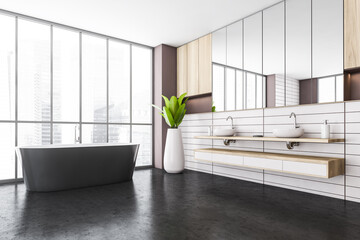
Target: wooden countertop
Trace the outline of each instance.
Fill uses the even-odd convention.
[[[242,136],[195,136],[195,138],[200,139],[208,139],[225,140],[223,139],[232,140],[255,141],[264,141],[285,142],[298,142],[317,143],[331,143],[344,142],[344,139],[340,138],[331,138],[327,139],[317,138],[287,138],[267,137],[262,137]]]
[[[324,157],[312,156],[302,155],[286,154],[280,153],[258,152],[247,151],[237,150],[219,149],[215,148],[205,148],[203,149],[195,149],[194,151],[200,152],[204,152],[222,154],[236,155],[252,157],[260,158],[275,159],[287,161],[305,162],[309,163],[328,164],[329,162],[338,161],[344,161],[344,158]]]

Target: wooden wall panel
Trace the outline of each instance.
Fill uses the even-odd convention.
[[[199,90],[198,78],[199,72],[199,40],[195,40],[187,44],[187,70],[188,90],[188,96],[190,96],[197,95]]]
[[[212,41],[211,34],[209,34],[199,39],[199,79],[198,77],[199,83],[199,94],[210,93],[212,90],[212,55],[211,51],[212,47]]]
[[[344,0],[344,65],[345,69],[360,67],[360,1],[356,0]]]
[[[178,48],[177,49],[177,95],[178,97],[183,93],[187,92],[188,88],[187,83],[187,77],[188,79],[187,72],[187,45],[185,45]]]

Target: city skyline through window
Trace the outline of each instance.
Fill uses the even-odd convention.
[[[22,178],[22,172],[21,163],[15,158],[15,147],[22,145],[75,144],[78,140],[82,143],[127,143],[132,142],[141,143],[136,166],[143,166],[152,165],[152,52],[152,48],[107,37],[74,30],[44,22],[18,18],[14,16],[0,14],[0,25],[4,34],[0,42],[0,129],[2,133],[0,137],[0,181]]]

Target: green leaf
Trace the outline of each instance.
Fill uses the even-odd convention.
[[[179,122],[181,117],[183,113],[185,108],[185,104],[182,104],[178,109],[174,117],[174,121],[177,126],[179,125],[178,122]]]
[[[170,108],[170,102],[168,98],[166,96],[162,95],[163,98],[165,102],[165,106],[168,108]]]
[[[171,112],[172,116],[176,116],[175,115],[179,107],[178,100],[175,96],[172,96],[170,100],[170,106],[169,108]]]
[[[153,107],[161,111],[163,110],[159,107],[153,104],[152,103],[152,107]]]
[[[181,105],[184,98],[187,94],[188,93],[183,93],[178,99],[178,104]]]
[[[177,124],[178,127],[182,122],[186,112],[186,109],[185,109]]]
[[[167,124],[172,128],[175,126],[174,120],[171,113],[169,109],[164,106],[163,108],[163,112],[165,117],[164,117]]]

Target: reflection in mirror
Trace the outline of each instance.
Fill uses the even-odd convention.
[[[243,21],[239,21],[237,22],[232,24],[227,27],[227,48],[226,46],[227,54],[227,66],[230,66],[236,68],[243,69],[243,60],[242,62],[243,52],[242,46],[243,44]]]
[[[286,105],[295,105],[311,103],[312,99],[311,68],[311,0],[288,0],[286,4],[286,72],[287,80],[290,81],[286,86]]]
[[[335,82],[336,78],[334,77],[324,77],[326,78],[321,78],[317,79],[318,87],[318,102],[321,103],[326,102],[330,102],[335,100]]]
[[[284,37],[285,34],[284,29],[285,26],[284,21],[284,1],[274,6],[263,11],[263,74],[267,76],[271,76],[276,79],[274,80],[275,87],[269,88],[268,91],[275,91],[271,93],[268,93],[269,97],[273,97],[275,99],[268,102],[267,107],[284,106],[284,102],[283,98],[285,97],[284,92],[285,82],[284,73],[285,68],[284,61],[284,50],[285,52]]]
[[[221,29],[220,29],[212,33],[212,62],[223,64],[226,64],[226,27]]]
[[[313,98],[312,103],[343,101],[344,97],[343,91],[344,87],[343,86],[344,82],[342,73],[343,73],[343,0],[312,0],[313,37],[313,73],[312,77],[313,85],[317,83],[317,98]]]
[[[216,111],[250,109],[255,108],[296,105],[327,102],[343,101],[344,97],[343,60],[343,11],[342,0],[286,0],[242,20],[232,24],[213,33],[212,57],[213,55],[213,98]]]
[[[330,102],[343,101],[343,91],[344,79],[342,74],[339,75],[315,79],[312,80],[317,82],[317,102],[320,103]]]
[[[265,106],[265,101],[266,77],[260,74],[253,73],[230,67],[214,63],[213,64],[213,94],[212,94],[214,106],[216,107],[216,111],[226,111],[247,109],[262,108]]]
[[[336,76],[336,84],[335,101],[344,101],[344,75],[340,75]]]
[[[343,72],[343,0],[312,0],[313,38],[313,78],[317,78],[340,74]]]
[[[216,107],[216,111],[224,111],[225,98],[224,93],[225,76],[224,67],[216,64],[213,64],[212,68],[213,72],[212,74],[213,78],[213,88],[212,86],[213,91],[212,95],[213,101],[213,105]]]
[[[258,75],[256,77],[256,108],[263,108],[265,106],[264,103],[264,99],[265,99],[264,95],[266,83],[265,77]]]
[[[244,96],[243,92],[244,86],[244,72],[240,70],[236,70],[236,110],[240,110],[244,109],[244,102],[243,100]]]
[[[226,88],[225,99],[225,110],[228,111],[235,110],[235,94],[236,96],[235,90],[236,92],[235,83],[235,69],[231,68],[226,68],[226,79],[225,84]]]
[[[244,19],[244,70],[250,71],[255,73],[262,74],[262,11]]]
[[[255,108],[256,104],[256,75],[252,73],[247,73],[246,76],[246,108],[249,109]]]

